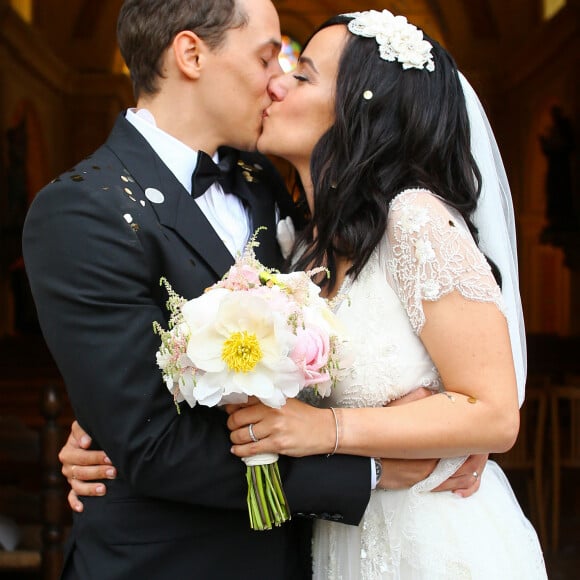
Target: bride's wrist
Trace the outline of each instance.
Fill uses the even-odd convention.
[[[331,449],[327,454],[327,458],[333,455],[338,452],[339,447],[340,433],[340,410],[330,406],[329,410],[332,415],[331,430],[331,434],[330,438],[331,444],[327,448]]]

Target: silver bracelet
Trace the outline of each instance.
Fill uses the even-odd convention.
[[[336,433],[335,438],[335,443],[333,451],[331,453],[327,454],[327,458],[335,454],[338,448],[339,442],[339,423],[336,411],[333,407],[329,407],[332,412],[334,418],[335,424]]]

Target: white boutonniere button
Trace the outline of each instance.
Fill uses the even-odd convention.
[[[294,226],[291,217],[287,217],[280,220],[277,225],[277,239],[284,259],[287,259],[291,253],[294,246],[296,235]]]

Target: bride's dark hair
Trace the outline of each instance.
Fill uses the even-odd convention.
[[[335,101],[335,122],[315,146],[311,161],[311,174],[314,187],[314,205],[312,220],[302,234],[300,247],[307,249],[297,261],[296,268],[303,269],[318,265],[327,265],[331,278],[320,283],[332,289],[336,284],[336,257],[347,257],[352,263],[349,273],[357,277],[385,232],[389,203],[398,193],[407,188],[420,187],[428,189],[460,211],[477,243],[477,231],[470,218],[476,206],[480,190],[481,176],[470,150],[470,132],[465,102],[456,66],[451,56],[435,41],[425,36],[432,45],[435,71],[412,69],[404,70],[400,63],[381,60],[375,39],[349,35],[339,63]],[[333,25],[349,23],[350,17],[337,16],[324,23],[317,31]],[[368,101],[363,95],[367,90],[373,93]]]

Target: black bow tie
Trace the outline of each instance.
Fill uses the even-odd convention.
[[[232,193],[237,194],[234,190],[235,176],[235,159],[231,156],[226,155],[225,157],[221,158],[219,164],[216,164],[209,155],[202,151],[198,151],[198,155],[197,164],[192,176],[192,197],[197,198],[204,194],[207,190],[214,182],[218,181],[222,187],[225,193]]]

